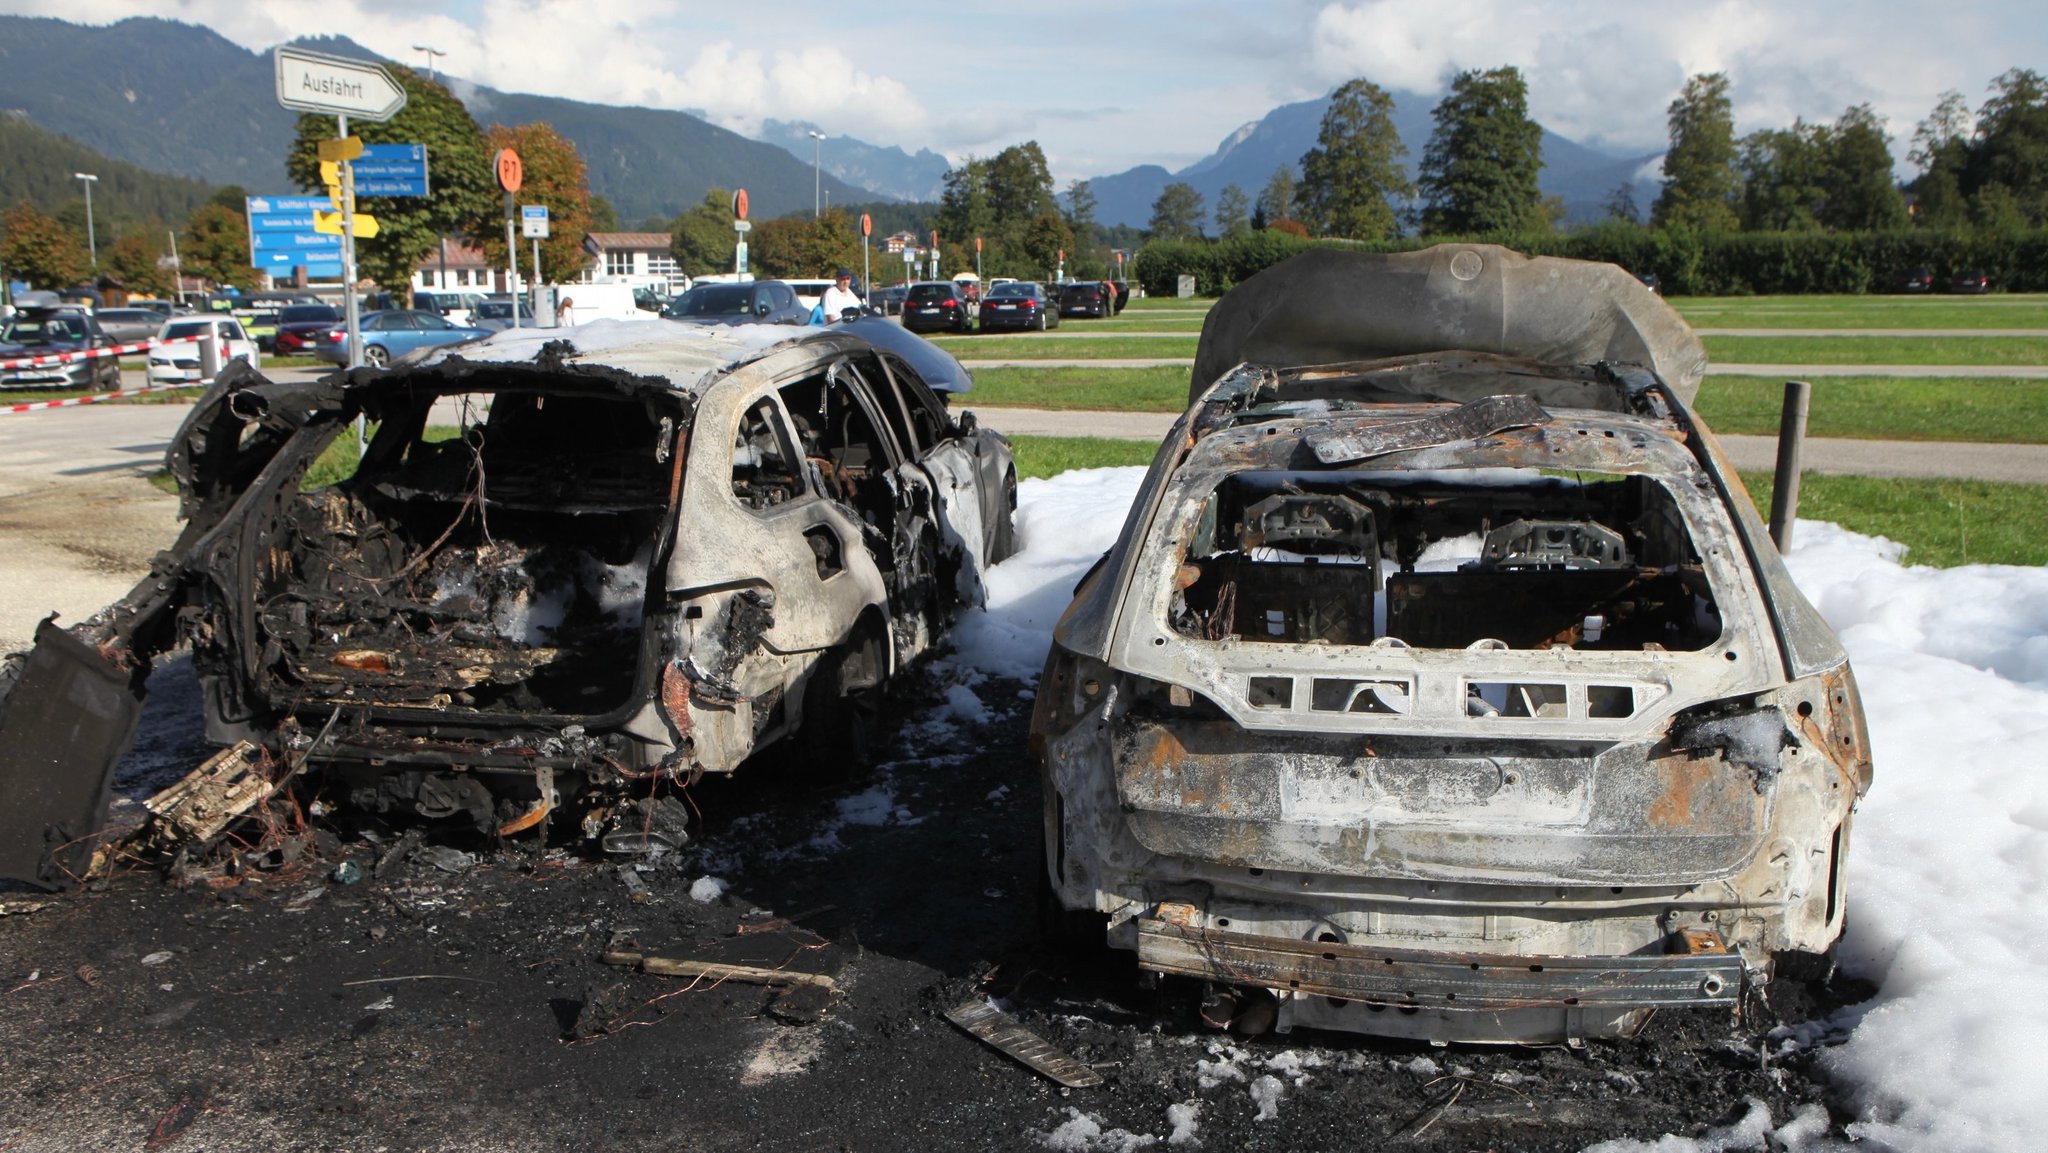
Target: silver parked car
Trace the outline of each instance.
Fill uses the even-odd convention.
[[[794,741],[785,768],[858,762],[884,685],[933,645],[959,605],[980,603],[983,571],[1011,551],[1015,472],[1007,440],[949,412],[934,390],[966,386],[959,364],[925,345],[913,359],[863,337],[861,325],[693,327],[648,323],[578,328],[585,352],[555,331],[519,330],[368,371],[337,372],[318,382],[274,383],[243,363],[231,366],[197,403],[169,452],[188,522],[178,542],[126,600],[71,630],[46,622],[30,655],[0,664],[0,794],[19,800],[0,823],[0,875],[53,886],[74,874],[102,821],[106,782],[133,730],[151,657],[184,640],[201,675],[208,736],[310,763],[365,807],[456,819],[508,837],[546,825],[629,848],[652,824],[626,811],[703,773],[729,773],[771,742]],[[353,475],[309,487],[308,470],[367,413],[378,422]]]
[[[1732,467],[1690,405],[1706,359],[1675,312],[1619,268],[1457,244],[1393,257],[1320,250],[1272,267],[1226,295],[1205,320],[1192,400],[1145,479],[1120,541],[1083,582],[1062,620],[1038,694],[1031,738],[1044,772],[1047,914],[1052,929],[1135,952],[1141,968],[1209,981],[1253,1027],[1298,1025],[1444,1041],[1542,1042],[1632,1033],[1657,1006],[1731,1008],[1772,974],[1821,968],[1842,930],[1851,812],[1872,778],[1869,746],[1854,680],[1839,641],[1795,587]]]

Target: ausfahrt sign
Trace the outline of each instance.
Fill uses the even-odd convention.
[[[376,122],[388,120],[406,105],[406,91],[379,66],[364,62],[282,45],[273,50],[278,101],[285,109],[345,116]]]

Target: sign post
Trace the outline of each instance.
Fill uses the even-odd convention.
[[[870,276],[870,238],[872,230],[872,220],[870,214],[862,213],[860,219],[860,227],[863,239],[863,261],[862,284],[864,294],[873,292]]]
[[[940,259],[939,234],[935,230],[931,234],[931,246],[929,254],[929,279],[936,281],[940,279]]]
[[[355,250],[356,224],[353,162],[363,149],[359,141],[349,143],[348,120],[351,115],[370,122],[384,122],[406,107],[407,91],[378,65],[282,45],[272,50],[277,94],[280,105],[294,111],[331,114],[337,117],[337,141],[331,148],[323,146],[321,159],[340,163],[344,312],[350,368],[359,367],[363,361]],[[363,425],[358,423],[359,447]]]
[[[983,238],[977,235],[975,238],[975,270],[978,279],[982,274],[982,266]]]
[[[515,196],[523,184],[523,163],[515,150],[502,148],[494,157],[494,170],[498,183],[505,193],[505,222],[507,246],[508,272],[507,291],[513,302],[511,313],[511,327],[520,328],[518,308],[519,293],[518,286],[516,242],[514,238]]]
[[[538,298],[539,287],[543,282],[539,246],[540,240],[550,237],[549,209],[544,205],[521,205],[522,235],[531,241],[533,278],[529,296],[535,297],[530,302],[537,324],[542,310]],[[517,303],[515,299],[513,311],[516,319]]]
[[[737,280],[749,279],[748,266],[749,257],[746,235],[751,229],[751,223],[746,219],[749,208],[748,193],[743,187],[733,193],[732,210],[735,219],[733,225],[736,235],[734,274]]]

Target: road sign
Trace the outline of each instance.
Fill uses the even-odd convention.
[[[354,135],[344,138],[319,140],[316,146],[319,159],[323,164],[354,160],[363,155],[364,147],[362,140]]]
[[[734,221],[734,228],[736,232],[741,233],[750,232],[753,226],[750,221],[742,219]]]
[[[505,192],[516,194],[523,184],[523,164],[518,154],[513,149],[501,149],[494,158],[494,170],[498,184]]]
[[[522,230],[522,237],[530,239],[547,239],[550,234],[549,209],[544,205],[522,205],[520,209]]]
[[[342,274],[342,237],[315,231],[315,213],[332,210],[326,196],[291,196],[276,197],[254,196],[245,199],[245,209],[250,231],[252,265],[276,276],[288,276],[294,267],[306,267],[310,276],[321,279],[339,279]]]
[[[732,213],[737,220],[745,221],[748,215],[749,205],[748,193],[743,187],[733,193],[732,204]]]
[[[380,65],[286,46],[273,49],[277,96],[281,106],[292,110],[348,116],[371,121],[387,121],[405,106],[408,94]]]
[[[315,210],[314,215],[314,229],[317,233],[342,236],[344,232],[343,213]],[[353,218],[353,229],[356,239],[368,239],[376,237],[379,232],[379,224],[374,216],[357,212]]]
[[[869,237],[872,233],[872,222],[870,214],[863,213],[860,218],[860,226],[861,232],[864,237]]]
[[[421,144],[367,145],[353,165],[356,196],[424,197],[430,194],[427,147]]]

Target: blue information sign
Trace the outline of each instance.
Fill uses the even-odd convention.
[[[245,202],[250,231],[252,266],[280,278],[289,276],[294,268],[304,266],[311,278],[338,279],[342,274],[342,237],[313,232],[313,212],[334,210],[327,196],[287,196],[250,196]]]
[[[424,197],[430,194],[426,146],[419,144],[386,144],[382,145],[365,145],[361,156],[353,162],[354,186],[357,197]]]

